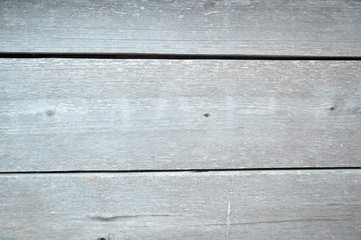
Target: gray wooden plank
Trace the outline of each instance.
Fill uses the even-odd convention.
[[[138,60],[34,59],[0,59],[0,147],[1,171],[113,170],[164,169],[270,168],[288,167],[360,167],[361,146],[361,70],[359,61],[198,61]]]
[[[66,0],[45,1],[41,0],[22,1],[18,0],[1,0],[0,5],[0,52],[49,52],[146,53],[210,54],[306,55],[345,56],[361,56],[361,2],[357,0],[327,0],[323,1],[303,0],[292,1],[286,0],[272,0],[268,1],[254,0],[161,0],[153,1],[143,0],[121,1],[112,0],[102,1],[84,0],[80,1]]]
[[[189,172],[167,173],[89,174],[66,174],[0,175],[0,194],[1,198],[0,211],[0,224],[1,238],[9,240],[22,239],[32,240],[45,239],[64,239],[85,240],[111,236],[111,240],[136,239],[224,239],[228,240],[243,239],[328,239],[361,239],[361,170],[348,170],[346,171],[281,171],[217,172],[195,173]]]

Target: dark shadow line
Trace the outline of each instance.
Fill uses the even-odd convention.
[[[0,52],[0,58],[54,58],[87,59],[148,59],[181,60],[306,60],[329,61],[357,61],[361,60],[361,56],[323,56],[291,55],[235,55],[231,54],[227,55],[221,54],[173,54],[151,53],[48,53],[44,52],[40,53],[32,52]]]
[[[329,170],[361,170],[361,167],[298,167],[296,168],[233,168],[211,169],[170,169],[158,170],[154,169],[136,170],[80,170],[48,171],[8,171],[0,172],[0,174],[58,174],[65,174],[88,173],[158,173],[181,172],[227,172],[236,171],[240,172],[263,171],[296,171]]]

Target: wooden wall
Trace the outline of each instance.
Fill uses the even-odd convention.
[[[133,0],[129,1],[55,0],[1,0],[0,8],[0,239],[11,240],[66,239],[83,240],[178,239],[261,239],[361,239],[361,2],[357,0],[294,1],[282,0]]]

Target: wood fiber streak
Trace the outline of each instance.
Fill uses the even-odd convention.
[[[361,146],[361,69],[358,61],[217,61],[121,60],[49,59],[1,59],[0,64],[0,167],[0,171],[52,171],[83,170],[134,170],[266,168],[327,167],[360,167]]]
[[[348,56],[361,56],[361,2],[357,0],[327,0],[323,1],[303,0],[272,0],[268,1],[256,0],[142,0],[120,1],[113,0],[101,1],[85,0],[81,1],[65,0],[44,1],[40,0],[25,1],[19,0],[1,0],[0,5],[0,52],[51,52],[82,53],[86,52],[99,53],[159,53],[182,54],[220,54],[263,55]]]

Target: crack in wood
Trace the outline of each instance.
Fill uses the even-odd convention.
[[[151,214],[149,215],[123,215],[108,217],[97,216],[89,217],[90,219],[103,222],[107,222],[119,220],[124,219],[138,218],[155,217],[171,217],[180,216],[182,215],[177,215],[159,214]]]

